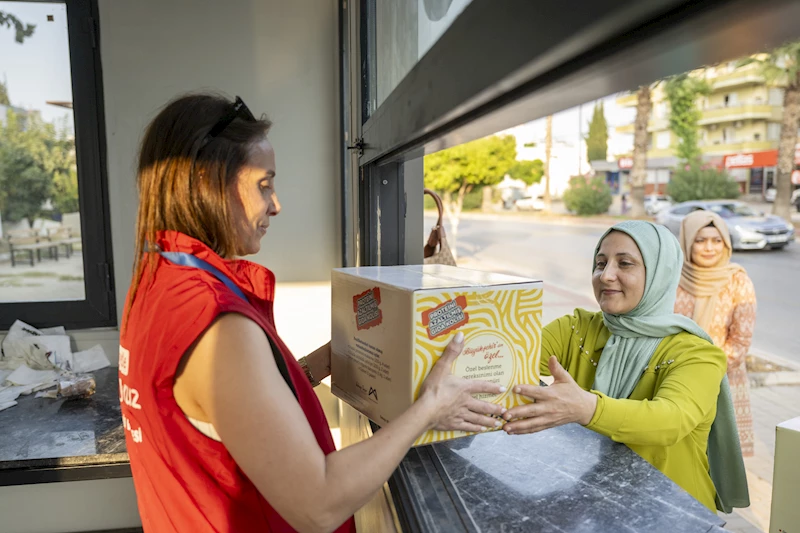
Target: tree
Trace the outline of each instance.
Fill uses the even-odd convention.
[[[604,113],[604,105],[602,101],[597,105],[595,105],[592,119],[589,125],[589,131],[586,138],[587,148],[587,161],[604,161],[607,159],[608,125]]]
[[[73,141],[69,139],[64,128],[58,132],[53,124],[46,123],[35,113],[29,113],[24,117],[12,110],[7,110],[6,125],[0,125],[0,212],[5,220],[18,221],[25,217],[31,220],[41,215],[41,209],[44,202],[50,198],[60,210],[77,210],[77,173]]]
[[[790,203],[792,191],[791,176],[794,169],[794,153],[798,138],[798,129],[800,125],[800,41],[788,43],[763,56],[751,57],[739,62],[739,66],[756,63],[760,65],[762,74],[768,82],[773,84],[786,83],[786,88],[784,93],[783,114],[778,152],[778,163],[776,185],[776,196],[773,208],[773,213],[787,220],[791,220]]]
[[[10,101],[8,93],[7,85],[0,81],[0,105],[11,106]]]
[[[464,196],[476,186],[489,186],[499,183],[515,162],[516,154],[516,139],[512,136],[491,136],[443,150],[424,157],[424,180],[425,186],[441,193],[445,211],[450,222],[451,229],[449,235],[451,248],[455,251],[455,242],[457,235],[460,215],[463,208]]]
[[[529,186],[540,182],[544,174],[544,164],[542,160],[538,159],[534,160],[521,160],[515,161],[509,169],[508,174],[511,178],[520,180]]]
[[[602,214],[607,212],[612,202],[610,189],[603,178],[599,176],[590,177],[584,176],[573,176],[569,182],[569,187],[564,194],[564,202],[567,209],[581,216],[586,216]]]
[[[637,105],[634,126],[634,140],[633,163],[630,174],[631,188],[631,205],[630,216],[634,218],[643,217],[646,213],[644,206],[644,189],[646,178],[646,166],[648,143],[648,124],[652,106],[650,85],[644,85],[637,90]]]
[[[8,28],[14,27],[15,33],[15,39],[17,43],[23,43],[25,38],[32,36],[36,26],[31,24],[23,24],[17,17],[10,13],[0,11],[0,26],[5,26]]]
[[[681,202],[695,200],[720,199],[731,199],[739,197],[739,186],[725,171],[719,170],[709,165],[701,164],[698,158],[685,164],[674,172],[667,188],[668,193],[674,201]]]
[[[670,107],[669,125],[671,130],[679,140],[676,153],[682,164],[693,163],[700,160],[701,156],[698,140],[698,123],[701,117],[701,113],[696,104],[699,96],[710,94],[711,88],[705,80],[686,74],[682,74],[670,78],[665,85],[665,91]]]
[[[549,115],[546,120],[545,158],[545,165],[544,172],[545,186],[544,195],[545,211],[551,211],[551,196],[550,192],[551,176],[552,139],[552,128],[553,116]]]

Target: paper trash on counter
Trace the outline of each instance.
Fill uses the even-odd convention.
[[[78,373],[82,373],[93,372],[110,366],[110,362],[101,345],[96,345],[87,350],[73,353],[72,358],[73,362],[72,371]]]
[[[2,343],[2,351],[0,355],[0,411],[16,405],[19,396],[38,392],[36,398],[49,398],[85,396],[93,394],[96,386],[94,378],[90,373],[111,365],[102,347],[98,345],[83,351],[73,353],[71,349],[71,340],[63,326],[38,329],[17,319],[11,327]]]
[[[73,353],[71,349],[71,340],[62,326],[38,329],[17,319],[10,328],[7,335],[2,344],[3,355],[0,359],[0,368],[13,370],[23,365],[35,370],[61,370],[69,372],[82,373],[95,371],[110,366],[110,362],[100,344],[86,350]]]
[[[22,386],[36,386],[48,384],[55,384],[60,374],[54,370],[35,370],[25,365],[21,365],[9,375],[6,379],[11,385]]]
[[[51,369],[55,367],[64,368],[72,365],[71,341],[62,326],[50,328],[38,329],[17,319],[10,328],[2,344],[2,357],[0,357],[0,368],[14,369],[24,364],[33,369],[42,370]]]

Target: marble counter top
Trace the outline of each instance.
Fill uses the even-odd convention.
[[[459,531],[489,533],[533,532],[608,533],[627,532],[667,533],[722,532],[723,521],[627,447],[578,425],[571,424],[532,435],[509,436],[503,432],[494,432],[416,448],[409,453],[394,476],[391,486],[404,531],[443,532]]]
[[[96,393],[89,398],[68,400],[37,398],[32,395],[19,397],[18,405],[0,412],[0,486],[32,483],[130,476],[130,472],[118,396],[118,376],[116,367],[109,367],[94,373],[97,386]]]
[[[707,532],[724,525],[723,521],[630,449],[581,426],[572,424],[531,435],[512,436],[499,432],[443,443],[432,447],[480,531],[487,532],[536,531],[543,532],[592,532],[645,531],[650,533]]]

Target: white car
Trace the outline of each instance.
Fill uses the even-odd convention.
[[[515,205],[516,209],[522,211],[540,211],[545,209],[544,199],[539,195],[538,197],[524,197],[516,200]]]
[[[800,189],[795,189],[792,193],[790,204],[795,206],[799,212],[800,210]],[[774,203],[776,196],[777,192],[775,188],[771,188],[766,190],[764,197],[766,201],[770,203]]]
[[[645,211],[652,216],[657,214],[664,209],[672,206],[673,202],[669,196],[661,195],[650,195],[645,197],[644,203]]]

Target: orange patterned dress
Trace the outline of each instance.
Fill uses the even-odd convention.
[[[751,344],[756,318],[756,299],[754,287],[749,277],[743,270],[733,275],[730,281],[721,291],[719,295],[714,319],[711,326],[707,331],[717,346],[721,347],[728,357],[728,375],[743,456],[752,456],[754,452],[754,437],[748,380],[746,368],[746,358]],[[675,312],[691,318],[694,311],[695,297],[679,286],[675,307]]]

